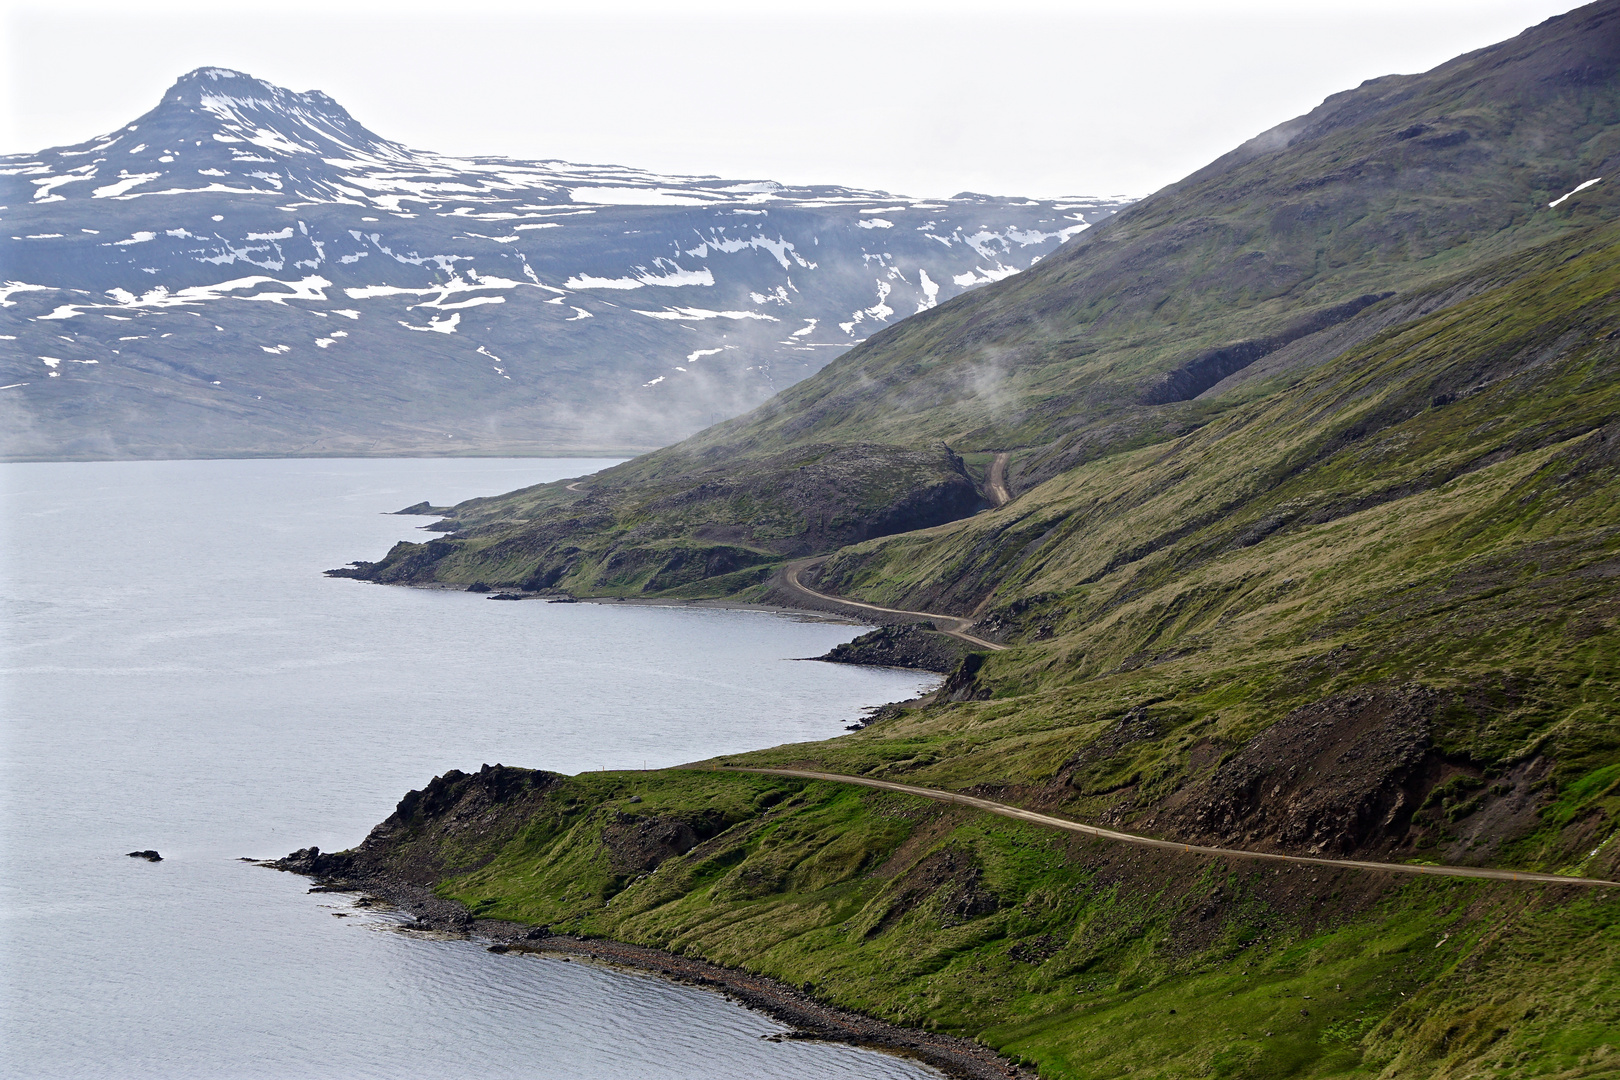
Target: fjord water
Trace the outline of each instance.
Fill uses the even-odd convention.
[[[423,519],[382,514],[424,498],[440,504],[594,470],[602,461],[453,459],[69,463],[0,465],[3,730],[0,1075],[24,1077],[916,1077],[935,1074],[913,1062],[843,1046],[760,1040],[782,1026],[707,992],[624,971],[550,958],[490,955],[475,941],[422,941],[385,931],[393,916],[355,911],[345,895],[307,894],[307,880],[238,862],[313,844],[332,850],[355,844],[406,792],[444,770],[498,762],[568,771],[666,766],[732,751],[837,735],[861,707],[912,695],[925,684],[918,675],[799,662],[859,633],[854,626],[756,612],[590,604],[496,603],[470,593],[377,587],[319,573],[414,536]],[[124,854],[148,847],[164,855],[155,865]]]

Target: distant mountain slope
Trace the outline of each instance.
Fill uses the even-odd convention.
[[[185,75],[153,110],[116,133],[38,154],[0,158],[0,452],[11,457],[101,457],[333,452],[475,452],[658,446],[759,403],[891,321],[1025,268],[1126,200],[1034,201],[971,195],[927,202],[854,189],[659,175],[621,167],[438,156],[379,138],[321,92],[298,94],[223,68]]]
[[[1620,5],[1590,5],[1424,74],[1374,79],[1273,130],[1082,235],[1023,275],[957,298],[889,328],[753,412],[591,479],[580,491],[556,484],[457,507],[448,525],[461,531],[427,549],[405,546],[361,575],[384,580],[478,580],[542,583],[587,592],[726,592],[753,585],[783,559],[829,551],[854,539],[943,523],[962,505],[940,494],[965,479],[980,483],[991,452],[1009,452],[1008,484],[1015,495],[1090,462],[1176,439],[1374,339],[1500,285],[1500,260],[1579,234],[1614,217],[1620,157]],[[968,611],[996,584],[991,572],[954,597]],[[906,449],[934,454],[931,470],[894,468]],[[731,551],[706,583],[696,570],[716,544]],[[841,493],[857,489],[886,496],[851,500]],[[894,515],[899,505],[929,508],[920,515]]]

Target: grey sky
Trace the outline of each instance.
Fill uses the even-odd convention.
[[[632,165],[665,171],[871,186],[921,197],[968,189],[1001,194],[1143,194],[1181,177],[1244,139],[1372,76],[1422,70],[1575,6],[1567,0],[1208,0],[936,2],[777,4],[731,0],[579,2],[311,2],[1,0],[5,75],[0,88],[0,152],[18,152],[83,140],[146,112],[183,71],[206,65],[233,67],[297,90],[324,89],[378,134],[429,150]]]

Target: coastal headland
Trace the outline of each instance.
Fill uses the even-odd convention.
[[[1620,741],[1620,7],[1620,0],[1601,0],[1422,74],[1369,79],[1088,230],[1031,269],[894,324],[752,412],[601,473],[447,507],[436,537],[333,572],[363,581],[659,601],[761,602],[846,613],[884,627],[849,649],[863,659],[925,659],[946,676],[933,694],[880,708],[843,738],[739,753],[681,769],[560,775],[498,766],[436,777],[352,851],[284,863],[327,879],[381,873],[488,918],[745,969],[884,1022],[980,1042],[1051,1077],[1601,1077],[1620,1071],[1620,891]]]

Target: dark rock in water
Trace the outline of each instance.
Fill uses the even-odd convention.
[[[155,850],[140,850],[127,853],[128,857],[145,859],[150,862],[157,862],[162,861],[161,855]]]
[[[300,873],[319,878],[346,874],[353,866],[353,856],[351,852],[325,853],[313,846],[292,852],[284,858],[274,861],[268,865],[278,869]]]
[[[511,951],[511,947],[506,944],[499,943],[488,946],[487,952],[498,954],[504,954]]]
[[[490,586],[482,582],[475,582],[467,587],[466,591],[472,593],[488,593],[492,591]]]
[[[525,599],[522,594],[507,592],[501,592],[489,596],[488,599],[492,600],[515,601]]]
[[[933,671],[943,674],[951,672],[969,650],[966,644],[950,636],[915,624],[882,627],[860,636],[848,643],[839,645],[818,659],[829,662],[871,666],[897,667]]]

